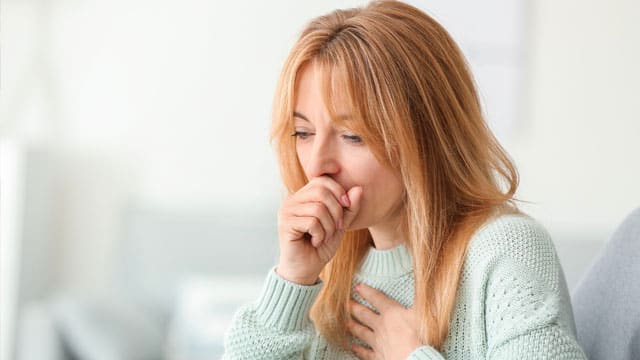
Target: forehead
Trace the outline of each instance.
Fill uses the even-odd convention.
[[[344,120],[351,112],[352,107],[347,94],[345,83],[339,75],[339,71],[335,71],[334,67],[323,66],[317,63],[309,63],[302,66],[298,72],[296,80],[294,98],[294,112],[302,115],[308,119],[317,117],[328,114],[330,119],[337,122]]]

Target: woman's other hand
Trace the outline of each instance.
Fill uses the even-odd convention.
[[[350,308],[352,316],[358,321],[351,319],[348,328],[352,335],[369,345],[372,349],[353,344],[352,349],[358,358],[365,360],[404,360],[419,347],[423,346],[418,337],[417,320],[412,308],[408,308],[388,297],[383,293],[365,284],[359,284],[355,290],[377,310],[379,314],[352,299]]]

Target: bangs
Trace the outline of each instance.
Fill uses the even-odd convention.
[[[373,114],[368,114],[367,107],[369,100],[367,94],[358,82],[358,75],[357,68],[336,54],[329,54],[325,53],[314,58],[307,65],[315,68],[323,100],[332,121],[336,126],[343,127],[355,132],[362,137],[375,154],[379,148],[379,142],[375,140],[380,138],[380,134],[375,132],[376,127],[372,122]]]
[[[324,102],[330,115],[332,122],[339,126],[343,126],[355,130],[365,129],[363,115],[355,104],[359,103],[354,99],[353,86],[346,67],[340,63],[334,62],[330,63],[327,59],[317,59],[312,65],[320,75],[318,80]]]
[[[390,125],[391,119],[374,88],[366,79],[372,76],[368,72],[362,57],[362,49],[353,49],[357,44],[349,44],[343,47],[339,47],[329,55],[315,59],[314,64],[321,75],[319,78],[323,99],[333,122],[337,125],[350,129],[360,135],[379,162],[393,168],[391,159],[395,141],[385,129]]]

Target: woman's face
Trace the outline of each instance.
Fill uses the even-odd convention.
[[[329,176],[343,187],[347,191],[355,186],[361,186],[363,190],[361,209],[348,229],[353,230],[382,225],[396,226],[402,206],[402,184],[398,175],[378,161],[359,135],[344,127],[339,127],[332,120],[323,100],[320,85],[321,72],[315,66],[306,66],[301,70],[296,88],[296,98],[294,118],[295,124],[297,155],[308,179],[321,176]],[[347,117],[351,114],[341,112],[345,107],[337,103],[338,115]],[[332,96],[339,101],[341,96]]]

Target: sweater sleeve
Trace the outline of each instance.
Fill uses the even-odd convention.
[[[485,302],[486,320],[486,328],[488,343],[488,359],[540,359],[587,359],[577,342],[574,330],[567,321],[566,310],[569,299],[562,296],[548,287],[541,278],[535,276],[530,270],[514,264],[506,265],[495,273],[488,286]]]
[[[309,347],[315,336],[315,330],[309,316],[310,309],[323,285],[322,281],[310,286],[298,285],[279,276],[273,266],[268,274],[261,293],[256,302],[240,307],[234,315],[230,326],[225,335],[224,342],[225,352],[222,359],[226,360],[247,359],[302,359],[304,353]]]

